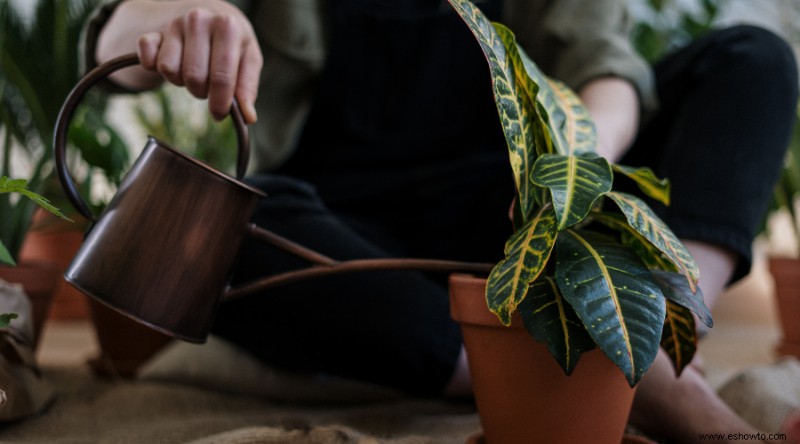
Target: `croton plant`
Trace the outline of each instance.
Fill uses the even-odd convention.
[[[582,353],[598,346],[620,369],[634,387],[654,360],[660,346],[668,353],[678,374],[691,361],[696,349],[695,316],[710,327],[711,317],[697,286],[698,268],[687,249],[641,197],[614,190],[614,179],[620,175],[631,178],[648,197],[669,205],[669,184],[647,168],[633,168],[614,164],[596,154],[596,128],[578,96],[565,85],[544,75],[517,44],[513,33],[502,24],[490,22],[469,0],[448,0],[475,36],[489,64],[497,108],[508,146],[509,157],[516,183],[515,231],[505,245],[505,259],[497,264],[488,277],[486,295],[489,309],[507,326],[518,311],[526,328],[535,339],[545,344],[567,375],[573,371]]]

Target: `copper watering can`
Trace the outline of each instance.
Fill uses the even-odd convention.
[[[150,136],[144,149],[121,183],[117,192],[100,217],[95,216],[80,196],[68,170],[66,159],[67,132],[76,107],[88,89],[114,71],[138,63],[137,55],[131,54],[110,61],[89,72],[70,92],[58,116],[54,136],[54,150],[57,172],[63,188],[74,208],[92,222],[84,242],[64,275],[67,281],[84,293],[129,317],[158,331],[189,342],[205,343],[220,302],[261,292],[270,287],[330,274],[381,269],[488,273],[492,264],[485,264],[429,259],[365,259],[338,261],[311,250],[251,223],[251,217],[260,199],[267,198],[262,192],[240,181],[246,171],[249,158],[248,130],[235,100],[230,113],[238,138],[238,158],[235,178],[218,171]],[[229,280],[242,243],[249,236],[300,257],[314,265],[307,268],[278,274],[234,288],[230,287]]]

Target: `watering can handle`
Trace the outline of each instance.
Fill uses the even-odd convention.
[[[133,53],[118,57],[98,66],[85,75],[72,90],[67,97],[58,115],[55,128],[53,144],[57,172],[62,185],[71,203],[83,216],[92,221],[97,219],[80,196],[68,170],[66,158],[67,133],[76,108],[85,94],[90,88],[116,70],[137,64],[139,60],[137,54]],[[234,99],[232,105],[230,114],[237,134],[238,154],[236,173],[236,178],[241,179],[246,172],[249,159],[249,137],[247,127],[236,99]]]

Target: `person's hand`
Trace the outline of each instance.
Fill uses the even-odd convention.
[[[103,30],[98,45],[98,60],[122,54],[134,42],[141,66],[146,70],[157,73],[172,84],[185,87],[194,96],[208,100],[208,106],[213,118],[221,119],[228,115],[234,96],[239,101],[245,120],[249,123],[256,121],[255,104],[263,58],[253,28],[244,13],[230,3],[219,0],[180,0],[165,2],[130,0],[121,4]],[[135,70],[121,81],[133,87],[148,86],[154,82]]]

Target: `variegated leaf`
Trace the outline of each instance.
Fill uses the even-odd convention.
[[[571,306],[565,301],[554,280],[550,277],[544,277],[536,281],[531,287],[526,298],[522,301],[519,308],[525,327],[535,339],[547,345],[548,349],[567,375],[572,373],[582,353],[595,348],[595,344]]]
[[[644,201],[635,196],[626,193],[610,192],[606,195],[617,204],[631,226],[664,254],[687,280],[693,293],[697,291],[697,284],[699,277],[699,270],[691,254],[668,227],[649,207]]]
[[[677,375],[680,375],[685,367],[691,362],[695,354],[697,346],[697,338],[694,319],[690,310],[677,304],[668,299],[666,307],[666,314],[663,332],[661,342],[661,346],[670,358],[676,371]]]
[[[556,238],[555,217],[551,205],[543,208],[508,240],[505,247],[505,259],[499,262],[493,269],[488,278],[486,292],[487,303],[490,310],[495,313],[503,324],[510,325],[511,321],[511,315],[525,296],[531,283],[540,275],[545,266],[550,255]]]
[[[665,298],[650,272],[635,253],[610,238],[593,233],[569,229],[560,233],[556,243],[556,279],[564,297],[573,308],[598,346],[625,374],[631,387],[636,384],[651,365],[658,351],[665,317]]]
[[[702,292],[699,288],[696,292],[692,292],[688,285],[687,280],[679,273],[660,270],[652,270],[657,282],[660,286],[666,298],[671,301],[679,305],[688,309],[697,315],[700,321],[709,327],[713,327],[713,321],[710,310],[705,304]]]
[[[480,10],[468,0],[449,0],[451,5],[468,27],[478,42],[489,65],[495,100],[508,148],[510,162],[515,178],[522,213],[525,218],[531,217],[535,206],[534,192],[529,181],[531,162],[538,148],[537,138],[541,139],[546,134],[539,129],[541,117],[537,114],[536,97],[540,87],[521,71],[519,61],[512,56],[516,51],[516,45],[511,46],[508,51],[496,28]]]
[[[513,34],[502,25],[494,24],[508,48],[512,46],[516,47],[519,59],[523,64],[524,71],[540,89],[536,99],[538,112],[547,132],[548,153],[556,152],[563,154],[576,154],[596,151],[596,130],[593,121],[586,108],[577,95],[563,83],[545,76],[529,56],[516,45]]]
[[[547,154],[539,157],[534,164],[531,179],[534,184],[549,189],[556,212],[559,231],[569,227],[583,220],[596,203],[598,199],[611,190],[613,177],[610,165],[606,159],[595,155],[585,156],[567,156],[559,154]]]
[[[677,266],[671,261],[657,248],[634,228],[629,225],[624,215],[616,213],[604,212],[597,211],[592,214],[592,218],[606,226],[620,232],[620,238],[623,244],[635,251],[649,269],[653,270],[678,271]]]
[[[554,99],[551,106],[545,106],[553,134],[554,144],[558,153],[569,154],[594,153],[596,149],[596,131],[594,123],[587,109],[577,95],[562,82],[552,79],[547,79],[551,89],[542,95],[552,93]]]
[[[637,168],[614,164],[612,168],[616,171],[632,179],[645,194],[667,206],[670,204],[670,183],[668,179],[659,179],[650,168],[645,167]]]

